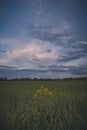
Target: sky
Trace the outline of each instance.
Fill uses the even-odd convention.
[[[15,78],[29,77],[30,78],[66,78],[73,77],[71,78],[79,77],[83,77],[87,76],[87,1],[85,0],[0,0],[0,77]]]

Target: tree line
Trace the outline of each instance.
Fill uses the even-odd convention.
[[[82,79],[87,80],[87,77],[83,77],[73,78],[72,77],[60,79],[58,78],[55,79],[51,78],[27,78],[21,77],[23,78],[17,78],[9,79],[6,77],[2,77],[1,76],[0,81],[6,81],[7,79],[7,81],[11,80],[12,81],[17,81],[15,80],[20,81],[52,81],[65,80],[81,80]]]

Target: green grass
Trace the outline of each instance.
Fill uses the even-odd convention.
[[[67,80],[65,81],[0,81],[0,130],[87,130],[87,80]],[[40,88],[42,85],[48,88],[55,95],[48,97],[46,97],[40,96],[39,99],[35,99],[34,96],[38,88]]]

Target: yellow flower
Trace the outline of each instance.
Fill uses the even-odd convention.
[[[37,94],[35,94],[34,96],[36,99],[37,95]]]
[[[44,89],[44,86],[41,86],[41,89]]]
[[[38,97],[38,98],[42,96],[52,96],[53,94],[49,89],[43,86],[42,86],[38,89],[37,90],[34,96],[35,98]]]
[[[48,88],[44,88],[44,92],[46,93],[50,93],[49,92]]]
[[[41,90],[39,88],[36,92],[37,94],[41,93]]]
[[[52,96],[53,95],[52,92],[49,92],[49,95]]]

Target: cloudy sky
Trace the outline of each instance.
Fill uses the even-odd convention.
[[[17,78],[23,77],[27,77],[34,78],[34,77],[41,78],[55,78],[82,77],[87,76],[87,1],[85,0],[0,0],[0,77]]]

